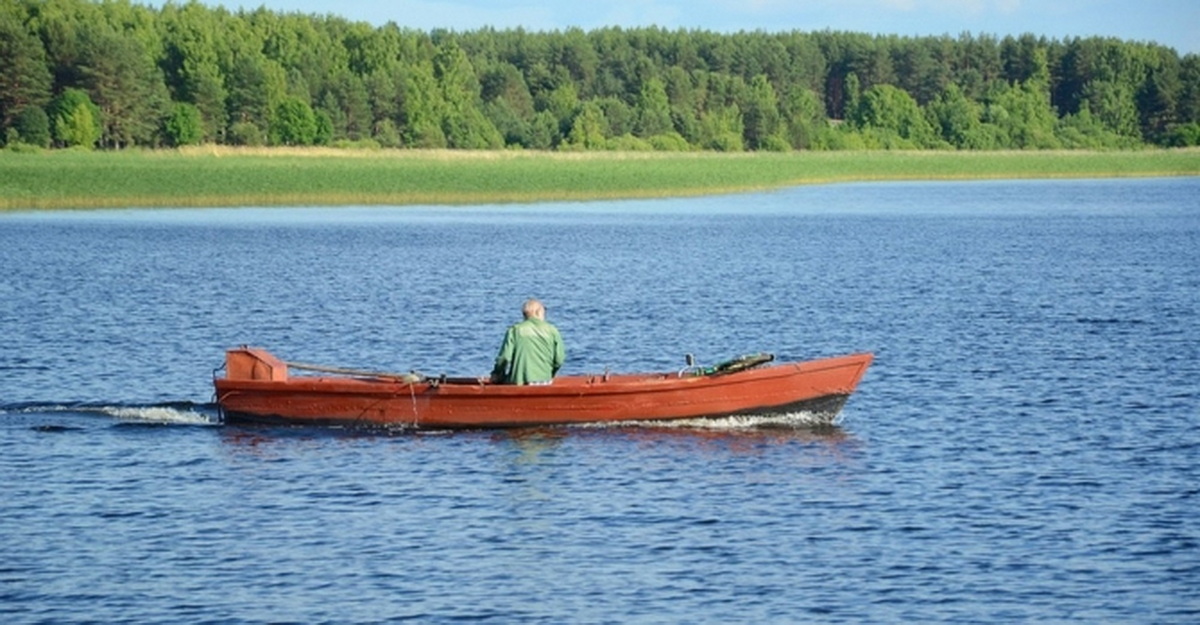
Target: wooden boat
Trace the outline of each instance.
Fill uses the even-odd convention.
[[[429,377],[415,373],[391,374],[339,369],[284,362],[261,348],[243,347],[227,350],[224,377],[214,374],[217,401],[227,419],[306,424],[331,424],[436,429],[459,428],[498,428],[589,423],[656,421],[748,415],[770,415],[809,412],[831,422],[856,387],[872,360],[872,354],[856,354],[803,362],[774,363],[771,354],[749,355],[707,368],[690,366],[680,371],[640,374],[604,374],[559,376],[550,385],[518,386],[493,383],[486,378]],[[289,369],[314,369],[325,375],[289,375]]]

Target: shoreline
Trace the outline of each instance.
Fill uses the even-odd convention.
[[[978,152],[908,151],[756,153],[589,152],[348,150],[328,148],[239,148],[206,146],[177,150],[0,152],[0,212],[137,208],[221,208],[258,206],[469,205],[666,198],[756,192],[796,186],[871,182],[1180,177],[1200,175],[1200,149],[1117,151]]]

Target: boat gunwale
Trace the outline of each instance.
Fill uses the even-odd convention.
[[[388,377],[347,376],[293,376],[281,381],[220,378],[214,380],[218,394],[229,391],[354,393],[366,396],[394,397],[398,394],[423,394],[432,392],[442,396],[484,397],[529,397],[578,396],[582,391],[590,395],[615,395],[664,392],[757,383],[833,368],[856,365],[868,366],[874,355],[864,352],[806,361],[787,361],[734,372],[705,375],[682,375],[678,372],[659,372],[616,374],[578,374],[558,377],[549,385],[519,385],[499,384],[477,378],[448,378],[444,381],[435,377],[406,381]]]

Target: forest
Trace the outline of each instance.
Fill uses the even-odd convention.
[[[1000,37],[984,34],[908,37],[839,32],[717,32],[647,28],[529,32],[522,29],[425,32],[403,27],[403,14],[383,27],[326,15],[221,9],[194,2],[151,7],[126,0],[0,0],[0,142],[12,149],[64,148],[117,150],[209,144],[461,149],[739,151],[906,149],[982,150],[1037,149],[1119,149],[1200,145],[1200,57],[1157,44],[1098,37],[1058,40],[1032,34]]]

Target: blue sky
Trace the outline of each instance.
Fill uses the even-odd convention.
[[[521,27],[533,31],[559,30],[575,26],[588,30],[608,26],[650,26],[734,32],[740,30],[791,31],[839,30],[877,34],[928,35],[990,34],[1000,36],[1028,33],[1059,39],[1076,36],[1111,36],[1127,40],[1152,41],[1175,48],[1181,54],[1200,53],[1200,0],[617,0],[552,2],[547,0],[404,0],[388,2],[381,0],[205,0],[205,4],[248,9],[264,6],[275,11],[328,14],[379,25],[390,21],[425,32],[439,27],[461,31],[490,26],[500,29]]]

